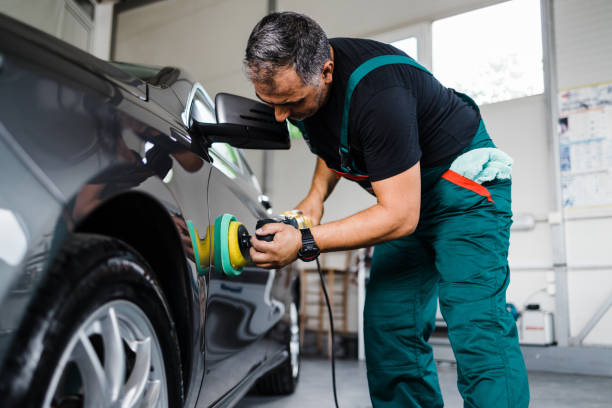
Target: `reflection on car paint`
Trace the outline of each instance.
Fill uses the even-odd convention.
[[[27,241],[26,232],[18,217],[14,212],[4,208],[0,208],[0,230],[3,234],[0,234],[0,260],[5,262],[11,266],[17,266],[22,262],[27,251]]]
[[[112,149],[112,165],[104,170],[80,190],[74,201],[73,219],[76,221],[93,210],[101,203],[120,191],[137,187],[150,177],[156,176],[168,183],[171,183],[173,162],[172,157],[188,172],[196,172],[202,168],[203,160],[195,154],[189,151],[178,143],[167,142],[162,145],[161,140],[162,136],[158,131],[143,124],[124,114],[118,113],[123,131],[129,129],[143,141],[144,158],[135,149],[130,148],[123,137],[116,138],[114,142],[105,144]]]
[[[168,89],[147,85],[118,69],[110,69],[107,63],[79,53],[74,58],[55,44],[24,56],[16,48],[0,55],[0,113],[1,181],[0,208],[21,220],[26,252],[0,252],[0,357],[5,352],[49,263],[70,234],[106,203],[127,194],[142,193],[163,207],[174,225],[185,255],[185,270],[160,271],[160,274],[186,274],[187,291],[182,294],[189,311],[185,354],[190,356],[186,381],[186,406],[194,406],[215,394],[208,386],[215,385],[214,377],[208,378],[198,401],[204,368],[204,355],[210,358],[206,371],[221,373],[217,396],[228,398],[228,384],[242,381],[266,360],[270,352],[278,352],[282,343],[281,334],[290,294],[280,283],[287,272],[275,272],[247,266],[242,276],[229,278],[213,268],[207,276],[197,276],[193,246],[185,220],[192,220],[202,232],[210,223],[209,218],[223,212],[233,212],[252,229],[257,218],[267,215],[256,198],[261,192],[249,168],[216,156],[211,177],[211,166],[188,132],[189,117],[184,124],[180,114],[188,108],[214,122],[214,111],[199,101],[192,107],[187,101],[187,93],[194,82],[184,71],[175,70],[172,78],[166,78]],[[4,235],[7,214],[0,214],[0,241]],[[23,246],[23,240],[11,231],[12,245]],[[212,106],[212,102],[204,90],[204,102]],[[0,47],[10,46],[0,36]],[[229,373],[233,380],[226,380],[222,373]],[[218,186],[207,193],[208,184]],[[152,239],[162,240],[171,238],[160,236]],[[150,219],[152,225],[162,220]],[[7,248],[0,242],[0,251]]]

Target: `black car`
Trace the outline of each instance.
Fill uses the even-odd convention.
[[[238,146],[250,148],[288,148],[287,128],[275,123],[270,108],[257,102],[224,95],[216,107],[201,85],[179,68],[155,68],[103,61],[43,33],[0,14],[0,407],[178,407],[230,407],[255,385],[261,392],[292,393],[299,375],[298,279],[293,267],[267,271],[248,263],[237,277],[226,274],[214,261],[194,252],[194,241],[204,238],[221,214],[231,214],[253,232],[257,219],[269,217],[269,205]]]

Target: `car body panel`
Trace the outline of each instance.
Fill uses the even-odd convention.
[[[163,210],[163,218],[150,221],[173,223],[177,234],[146,238],[183,247],[182,260],[177,270],[156,272],[168,275],[162,281],[178,276],[188,289],[179,297],[188,316],[174,316],[188,322],[183,325],[182,353],[189,356],[187,363],[185,406],[231,406],[259,376],[283,361],[282,321],[286,321],[290,295],[291,271],[268,271],[249,265],[239,277],[227,277],[212,265],[208,274],[197,274],[186,224],[190,220],[202,234],[220,213],[232,213],[252,231],[257,219],[268,215],[259,200],[261,192],[241,154],[237,151],[228,161],[226,144],[203,151],[196,137],[189,134],[190,116],[196,115],[194,96],[200,95],[211,115],[212,102],[202,87],[183,71],[176,69],[174,79],[159,87],[149,85],[111,65],[45,34],[0,15],[0,224],[6,229],[0,238],[0,307],[5,312],[0,318],[0,362],[10,346],[28,305],[36,300],[36,289],[44,279],[48,266],[71,232],[88,231],[91,219],[123,197],[133,196]],[[116,214],[122,225],[109,226],[108,230],[130,229],[130,214]]]
[[[130,93],[45,49],[40,49],[35,53],[28,49],[27,58],[16,49],[3,46],[2,89],[14,98],[1,98],[0,109],[3,113],[2,132],[4,145],[20,152],[23,161],[28,162],[30,174],[39,174],[53,200],[31,196],[45,191],[31,186],[36,180],[26,181],[25,165],[10,164],[11,154],[3,155],[3,161],[9,168],[3,174],[14,178],[16,174],[22,179],[16,184],[25,191],[2,191],[5,199],[27,201],[1,207],[20,209],[16,218],[25,220],[29,238],[46,237],[45,241],[27,243],[33,255],[27,255],[30,279],[28,288],[24,287],[23,278],[15,277],[11,285],[9,275],[17,276],[18,266],[2,274],[2,286],[9,288],[10,294],[2,303],[3,310],[9,310],[1,329],[7,345],[45,270],[47,264],[68,234],[100,206],[120,194],[133,190],[146,192],[164,205],[171,214],[189,213],[196,224],[207,226],[206,187],[210,166],[178,142],[167,143],[168,136],[178,134],[179,123],[173,116],[161,117],[139,105],[140,101]],[[182,168],[186,154],[199,165],[191,165],[191,170],[199,168],[190,181],[198,186],[200,197],[183,197],[184,201],[200,206],[181,210],[170,185],[185,185],[190,173]],[[203,355],[194,353],[192,378],[193,402],[197,397],[203,371]],[[191,309],[199,312],[193,327],[200,327],[203,321],[199,317],[201,296],[194,296]],[[201,351],[201,333],[194,333],[193,348]],[[196,282],[195,288],[201,288],[206,283],[197,283],[197,274],[192,264],[190,279]],[[174,182],[162,183],[161,178],[175,170]],[[31,121],[24,121],[21,114],[26,108],[31,117]],[[1,185],[6,188],[18,180],[8,180]],[[170,155],[171,150],[175,156],[182,155],[181,161]],[[182,130],[184,140],[188,139],[186,131]],[[142,158],[150,160],[143,166]],[[71,128],[67,134],[67,122]]]

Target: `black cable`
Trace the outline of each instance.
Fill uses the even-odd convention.
[[[330,303],[326,286],[318,258],[317,257],[316,262],[321,282],[322,287],[326,301],[329,315],[329,320],[331,336],[331,355],[332,377],[333,390],[335,405],[336,408],[340,408],[339,407],[337,396],[336,384],[335,365],[335,338],[333,322],[333,318],[332,311]]]

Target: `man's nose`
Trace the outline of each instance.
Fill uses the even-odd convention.
[[[275,114],[275,118],[277,122],[282,122],[286,120],[289,116],[290,115],[290,111],[288,108],[279,106],[275,106],[274,110]]]

